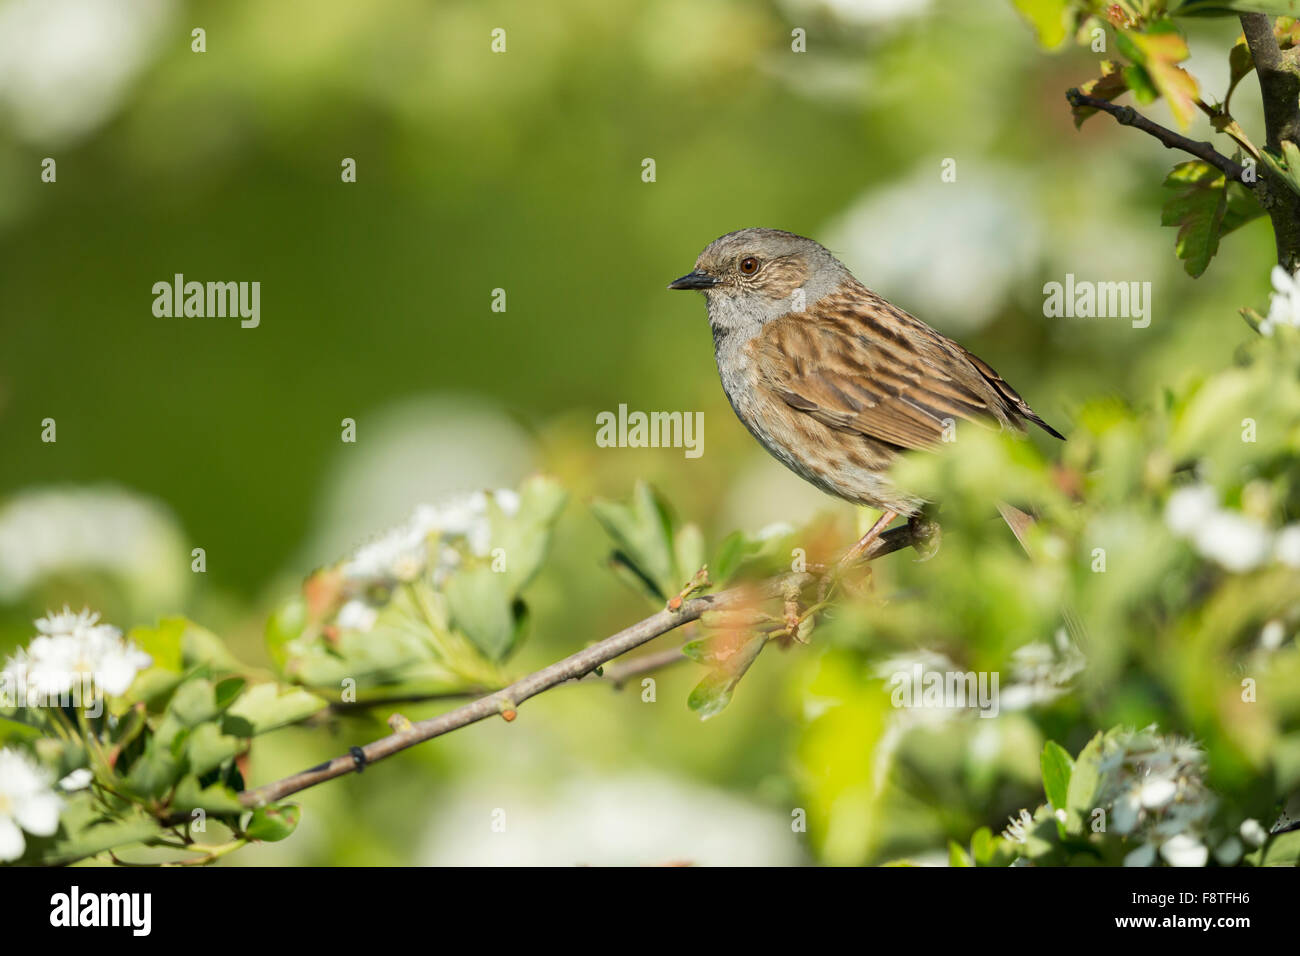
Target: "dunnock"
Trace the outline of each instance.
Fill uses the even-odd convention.
[[[892,485],[886,471],[901,451],[937,445],[959,419],[1020,431],[1030,421],[1062,439],[987,363],[865,287],[828,250],[810,239],[775,229],[749,228],[719,237],[701,253],[692,272],[672,282],[667,288],[699,290],[706,295],[717,364],[724,390],[740,420],[768,451],[797,474],[833,496],[884,510],[882,517],[845,558],[859,556],[897,515],[916,516],[924,500]],[[1003,513],[1020,537],[1012,508]]]

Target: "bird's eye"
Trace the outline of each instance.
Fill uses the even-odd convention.
[[[739,269],[742,274],[747,275],[752,275],[758,271],[759,265],[758,259],[754,257],[746,257],[741,260],[739,264]]]

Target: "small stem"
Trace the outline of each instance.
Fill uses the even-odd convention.
[[[1167,148],[1180,150],[1200,159],[1224,172],[1226,177],[1253,189],[1255,183],[1244,179],[1245,168],[1217,151],[1210,142],[1192,140],[1153,122],[1129,106],[1121,106],[1106,100],[1084,94],[1075,87],[1067,91],[1067,99],[1073,107],[1086,106],[1110,114],[1119,124],[1139,129],[1159,141]]]

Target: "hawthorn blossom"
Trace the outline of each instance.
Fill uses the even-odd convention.
[[[57,831],[62,801],[51,786],[51,775],[23,752],[10,748],[0,749],[0,861],[9,862],[21,857],[27,845],[23,832],[36,836],[51,836]]]

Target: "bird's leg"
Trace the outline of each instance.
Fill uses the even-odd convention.
[[[896,511],[886,510],[870,529],[840,560],[841,567],[849,565],[865,554],[872,545],[880,536],[891,522],[899,515]]]

